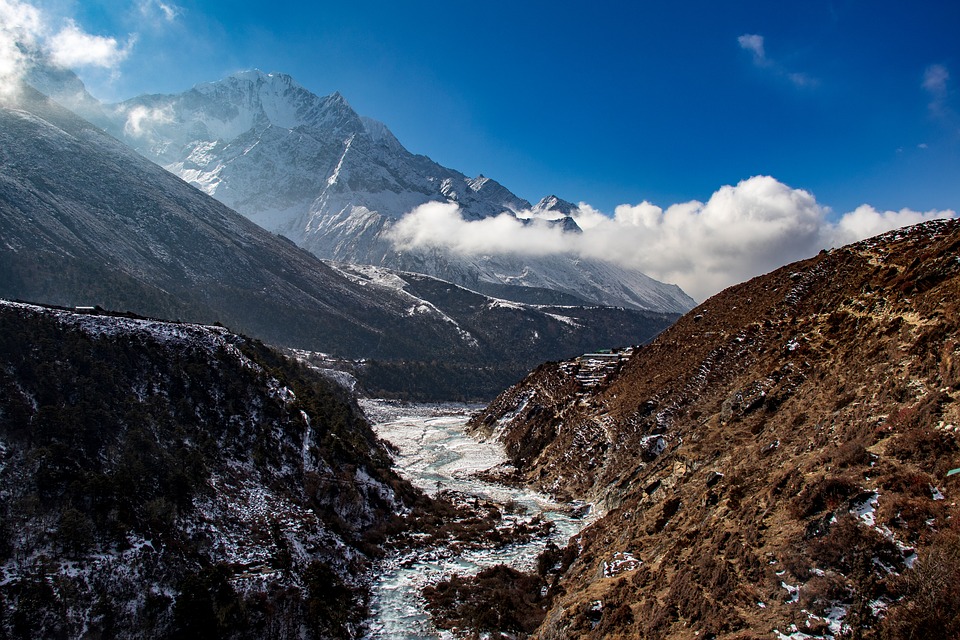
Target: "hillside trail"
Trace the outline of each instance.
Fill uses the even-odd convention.
[[[371,621],[366,639],[414,640],[453,638],[450,632],[437,630],[431,623],[421,590],[453,574],[472,575],[489,566],[504,564],[522,571],[534,570],[538,554],[551,542],[562,547],[595,517],[591,514],[585,517],[576,516],[584,505],[561,504],[544,495],[527,489],[507,486],[479,479],[474,475],[506,461],[502,449],[497,443],[479,442],[465,433],[465,425],[476,406],[448,404],[440,405],[399,404],[385,401],[366,400],[361,403],[378,436],[396,446],[395,467],[409,481],[432,496],[441,491],[451,491],[493,502],[504,508],[505,519],[531,520],[539,516],[554,523],[550,535],[494,549],[481,549],[456,552],[446,547],[402,552],[389,556],[377,566],[372,576]]]

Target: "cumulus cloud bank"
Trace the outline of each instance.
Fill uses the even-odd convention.
[[[72,20],[66,20],[59,28],[51,23],[50,19],[31,4],[17,0],[0,0],[0,94],[8,95],[13,91],[31,63],[37,58],[42,57],[49,63],[63,68],[86,67],[96,67],[113,70],[128,56],[137,38],[131,37],[125,45],[113,37],[88,34]]]
[[[665,209],[648,202],[617,207],[612,218],[583,203],[573,216],[584,233],[563,233],[559,228],[535,220],[526,225],[510,213],[474,221],[464,220],[456,204],[433,202],[418,207],[396,222],[389,234],[397,249],[438,248],[464,255],[508,253],[535,257],[561,254],[606,261],[628,268],[637,269],[657,279],[678,284],[694,298],[703,299],[725,287],[811,255],[823,248],[839,246],[899,227],[942,217],[956,217],[954,211],[878,211],[866,204],[832,222],[828,219],[829,209],[819,204],[810,192],[789,187],[769,176],[757,176],[717,190],[706,203],[697,201],[675,204]]]

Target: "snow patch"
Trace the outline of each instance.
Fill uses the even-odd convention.
[[[560,322],[574,327],[579,328],[583,326],[574,319],[569,317],[545,312],[545,315],[556,320]]]
[[[876,526],[875,513],[878,505],[879,493],[875,492],[871,492],[866,498],[861,501],[854,504],[849,511],[856,516],[868,526],[872,528]]]
[[[636,570],[641,566],[642,562],[629,552],[615,552],[612,558],[609,562],[605,561],[603,571],[605,577],[610,578],[615,577],[623,573]]]
[[[344,141],[344,150],[334,170],[327,180],[327,185],[331,186],[335,184],[339,178],[343,165],[345,159],[353,143],[355,135],[351,134],[348,139]]]

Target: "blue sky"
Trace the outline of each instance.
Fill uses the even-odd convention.
[[[71,18],[87,33],[114,37],[128,55],[112,69],[78,68],[97,98],[116,100],[142,93],[170,93],[247,68],[287,72],[318,95],[340,90],[357,111],[385,122],[408,149],[471,175],[486,174],[532,202],[550,193],[612,213],[616,205],[650,201],[662,207],[691,200],[706,201],[720,186],[767,174],[794,188],[805,189],[838,216],[866,202],[880,210],[960,208],[960,3],[919,1],[697,2],[375,2],[360,0],[333,2],[208,2],[197,0],[37,0],[32,3],[53,21]]]

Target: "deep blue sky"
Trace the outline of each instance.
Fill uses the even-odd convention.
[[[130,55],[112,78],[102,71],[80,71],[97,97],[114,101],[142,93],[173,93],[245,68],[287,72],[318,95],[340,90],[359,113],[384,121],[408,149],[471,175],[484,173],[531,201],[551,193],[610,212],[618,204],[648,200],[662,206],[693,199],[706,200],[718,188],[762,173],[809,192],[838,215],[866,202],[879,209],[960,209],[960,1],[682,2],[418,2],[347,0],[328,2],[161,0],[179,15],[165,21],[159,0],[37,0],[34,4],[55,17],[72,16],[85,31],[125,39],[137,33]]]

